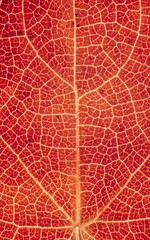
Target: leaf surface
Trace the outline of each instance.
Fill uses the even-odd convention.
[[[149,108],[150,40],[150,6],[148,0],[106,0],[102,1],[90,0],[23,0],[2,0],[0,4],[0,49],[1,53],[0,58],[0,146],[1,151],[0,166],[0,239],[27,240],[69,240],[149,240],[150,199],[149,195],[150,189],[150,166],[149,157],[150,147],[149,143],[150,129],[149,119],[150,115]]]

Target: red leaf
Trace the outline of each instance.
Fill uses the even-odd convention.
[[[149,231],[150,209],[149,199],[150,187],[149,139],[150,133],[150,104],[149,100],[150,48],[150,8],[148,0],[135,1],[123,0],[106,0],[102,1],[90,0],[48,0],[21,1],[17,0],[0,0],[0,7],[0,87],[0,107],[0,146],[1,150],[0,171],[0,239],[27,240],[58,240],[145,240],[150,239]]]

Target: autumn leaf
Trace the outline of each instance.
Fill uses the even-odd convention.
[[[0,129],[0,220],[0,240],[137,240],[150,240],[150,228],[149,224],[150,216],[150,164],[149,160],[150,146],[150,122],[149,80],[150,68],[150,0],[32,0],[0,0],[0,7]]]

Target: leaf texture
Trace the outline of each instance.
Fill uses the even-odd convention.
[[[0,132],[0,235],[0,240],[138,240],[150,240],[150,228],[149,224],[150,216],[150,164],[149,160],[150,146],[149,142],[150,128],[149,76],[150,72],[150,0],[48,0],[1,0],[0,5]]]

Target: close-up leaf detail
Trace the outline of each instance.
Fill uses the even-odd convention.
[[[150,240],[150,97],[150,0],[0,0],[0,240]]]

